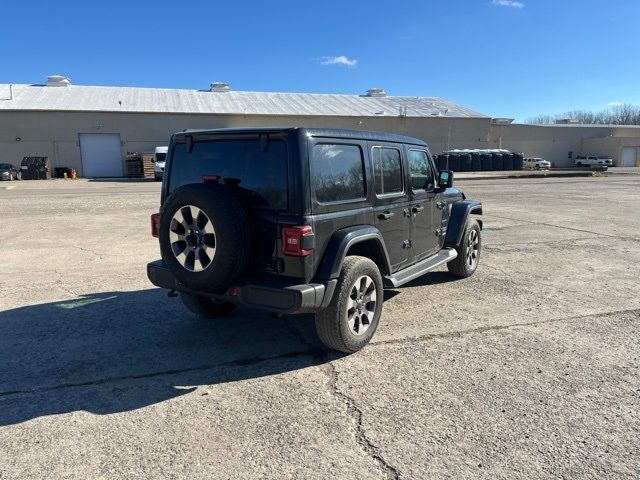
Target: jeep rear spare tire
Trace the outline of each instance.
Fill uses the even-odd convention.
[[[220,185],[190,184],[177,188],[166,200],[161,213],[159,236],[162,258],[180,283],[192,289],[222,294],[230,285],[246,268],[250,252],[250,240],[248,222],[243,208],[228,187]]]

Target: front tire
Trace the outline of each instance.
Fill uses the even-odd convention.
[[[344,261],[342,268],[332,300],[327,308],[316,314],[315,320],[317,333],[322,343],[329,348],[347,353],[353,353],[361,349],[370,342],[377,328],[382,311],[383,293],[383,286],[381,274],[375,263],[368,258],[359,256],[347,256]]]
[[[207,319],[214,319],[226,316],[235,310],[236,306],[235,304],[228,302],[219,302],[203,296],[181,292],[180,295],[182,301],[186,308],[200,318]]]
[[[481,252],[481,231],[478,222],[473,219],[469,219],[466,224],[461,243],[456,249],[458,256],[452,261],[447,264],[449,272],[459,277],[464,278],[470,277],[474,273],[478,266]]]

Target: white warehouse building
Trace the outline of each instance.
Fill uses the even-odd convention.
[[[73,85],[65,76],[50,76],[44,84],[0,84],[0,162],[18,165],[25,156],[47,156],[52,167],[74,167],[81,176],[119,177],[124,174],[124,159],[127,152],[152,152],[157,145],[166,145],[172,133],[186,129],[202,129],[249,126],[298,126],[344,128],[384,131],[413,136],[425,140],[435,153],[457,148],[501,148],[523,152],[527,156],[542,156],[560,166],[573,163],[570,157],[582,153],[591,153],[611,156],[616,164],[637,164],[640,144],[640,127],[593,127],[569,125],[547,126],[518,125],[492,121],[490,117],[437,97],[389,96],[381,89],[372,89],[361,95],[251,92],[233,91],[228,84],[216,82],[205,90],[88,86]]]

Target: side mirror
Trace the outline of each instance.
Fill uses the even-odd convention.
[[[447,188],[451,188],[453,184],[453,171],[447,170],[439,171],[438,186],[443,190]]]

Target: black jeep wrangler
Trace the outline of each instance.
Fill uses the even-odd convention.
[[[398,287],[446,263],[451,273],[464,278],[474,274],[481,252],[481,222],[469,216],[482,214],[482,205],[452,187],[452,171],[437,171],[427,145],[418,139],[385,133],[345,130],[298,128],[249,128],[181,132],[172,136],[166,161],[160,212],[152,216],[153,235],[159,237],[162,260],[148,264],[148,277],[155,286],[178,291],[187,309],[209,319],[230,313],[237,304],[284,314],[315,313],[318,336],[327,347],[345,352],[356,352],[371,340],[381,316],[384,289]]]

